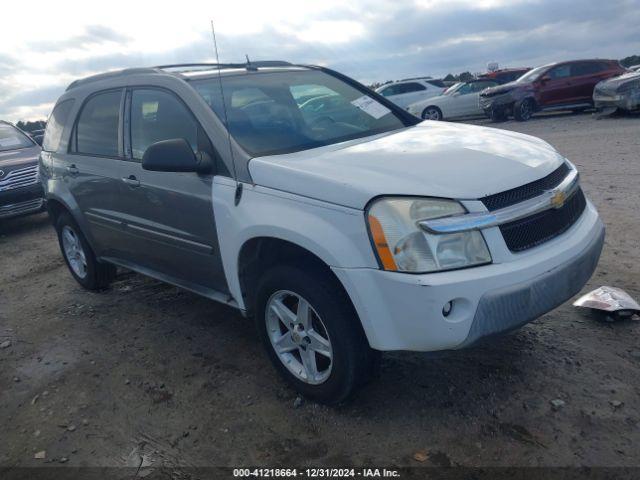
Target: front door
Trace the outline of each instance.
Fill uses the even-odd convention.
[[[560,105],[570,103],[576,101],[575,85],[572,73],[572,68],[571,64],[563,64],[550,69],[541,81],[540,92],[540,103],[542,107],[549,106]]]
[[[183,102],[174,94],[166,90],[153,88],[141,88],[128,91],[125,130],[129,160],[122,168],[123,199],[126,206],[126,234],[132,246],[132,255],[127,260],[152,273],[160,274],[168,280],[190,287],[203,287],[226,293],[228,289],[223,271],[212,204],[212,174],[207,174],[146,171],[142,167],[141,159],[147,147],[154,143],[162,140],[182,138],[188,141],[196,153],[201,151],[213,157],[213,148],[197,121]]]

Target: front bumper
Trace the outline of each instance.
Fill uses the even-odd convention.
[[[604,228],[592,204],[588,203],[583,215],[568,231],[558,237],[528,251],[516,254],[502,262],[489,265],[455,271],[416,275],[370,269],[333,269],[347,290],[358,313],[371,347],[381,350],[402,350],[429,351],[460,348],[469,346],[481,338],[517,328],[558,306],[580,291],[595,269],[604,242]],[[448,301],[453,301],[453,309],[447,317],[442,314],[443,308]],[[488,232],[493,241],[502,237]]]
[[[42,185],[39,182],[28,186],[0,192],[0,219],[4,219],[38,212],[44,210],[44,194]]]
[[[498,94],[490,97],[480,96],[480,100],[479,102],[480,106],[485,113],[489,112],[492,110],[504,110],[509,108],[514,104],[515,100],[511,92],[505,92],[507,93]]]
[[[635,110],[640,108],[640,89],[634,90],[620,94],[615,93],[609,94],[596,92],[593,97],[594,103],[594,107],[599,110],[607,108],[618,108],[629,111]]]

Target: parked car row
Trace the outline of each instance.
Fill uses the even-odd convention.
[[[626,71],[616,60],[580,60],[554,63],[534,68],[515,81],[496,87],[490,88],[480,94],[480,104],[486,115],[493,120],[500,121],[512,116],[517,120],[528,121],[535,112],[554,110],[567,110],[580,111],[593,106],[593,95],[596,84],[611,77],[620,75]]]
[[[457,83],[437,95],[425,95],[407,106],[399,104],[419,118],[433,120],[453,120],[462,118],[486,116],[494,121],[502,121],[512,117],[520,121],[529,120],[536,112],[558,110],[582,111],[589,108],[604,109],[636,110],[640,108],[640,70],[626,69],[614,60],[593,59],[552,63],[532,69],[507,69],[490,72],[470,81]]]

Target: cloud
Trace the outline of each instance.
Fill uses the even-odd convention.
[[[15,7],[16,22],[8,21],[9,31],[0,30],[0,118],[18,119],[15,115],[39,116],[71,80],[98,72],[127,67],[198,61],[212,61],[214,57],[209,18],[215,19],[221,61],[243,61],[246,53],[254,60],[278,59],[327,65],[365,82],[379,81],[425,75],[439,76],[464,71],[481,72],[491,60],[503,66],[532,66],[565,59],[594,57],[619,58],[640,52],[640,0],[610,0],[604,3],[585,0],[446,0],[380,1],[366,0],[307,2],[280,0],[265,3],[239,0],[222,4],[203,0],[183,0],[179,10],[158,5],[152,9],[143,3],[110,0],[110,8],[98,15],[82,2],[64,8],[68,0],[60,0],[55,7],[43,2],[41,23],[29,29],[10,27],[22,19],[23,11]],[[128,15],[115,15],[121,9],[127,10]],[[33,41],[36,33],[42,37]]]
[[[106,43],[123,44],[130,40],[130,37],[120,33],[104,25],[87,25],[82,33],[59,40],[38,40],[29,42],[28,45],[31,49],[38,51],[57,52],[76,49],[89,49],[97,45]]]

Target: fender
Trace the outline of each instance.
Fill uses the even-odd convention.
[[[240,251],[246,242],[257,237],[272,237],[293,243],[311,252],[325,262],[329,267],[350,268],[378,268],[368,236],[363,211],[323,202],[256,185],[243,184],[242,198],[236,207],[234,203],[236,182],[228,177],[214,177],[212,184],[212,201],[224,270],[231,294],[241,309],[245,309],[239,280],[238,263]]]
[[[56,201],[62,204],[80,228],[91,248],[95,252],[96,243],[91,233],[91,230],[80,208],[61,178],[57,177],[53,178],[48,178],[44,184],[46,201]]]

